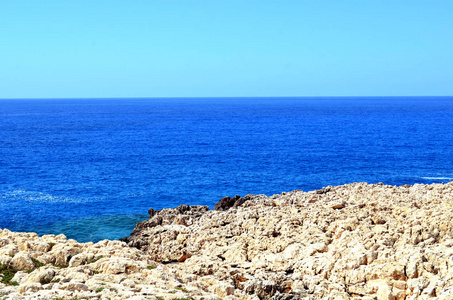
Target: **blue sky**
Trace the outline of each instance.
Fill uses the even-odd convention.
[[[86,0],[51,1],[15,0],[0,2],[0,98],[151,97],[211,97],[258,96],[344,96],[453,95],[453,1],[375,1],[371,0],[261,1],[210,0],[206,1],[141,0],[119,1]]]

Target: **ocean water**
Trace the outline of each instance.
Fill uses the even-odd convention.
[[[242,98],[136,99],[0,100],[0,227],[16,231],[34,231],[40,234],[63,233],[82,242],[121,238],[130,234],[136,222],[147,219],[148,208],[160,209],[184,204],[213,206],[221,197],[252,193],[270,195],[297,189],[307,191],[328,186],[362,181],[395,185],[422,183],[447,182],[453,180],[453,97],[400,98]]]

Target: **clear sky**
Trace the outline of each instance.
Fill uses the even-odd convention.
[[[449,0],[397,0],[328,0],[261,1],[211,0],[202,1],[168,0],[64,0],[12,0],[0,2],[0,98],[154,97],[307,96],[344,96],[453,95],[453,1]]]

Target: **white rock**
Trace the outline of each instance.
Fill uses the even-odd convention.
[[[60,289],[74,291],[88,291],[89,289],[87,285],[81,283],[75,282],[70,282],[66,283],[63,283],[60,287]]]
[[[380,300],[394,300],[395,298],[392,293],[392,289],[390,286],[386,285],[381,285],[378,290],[377,293],[377,299]]]
[[[22,279],[21,284],[24,283],[37,283],[44,284],[48,283],[52,280],[55,275],[55,270],[51,269],[40,268],[35,270]]]
[[[34,266],[33,262],[29,256],[28,253],[24,252],[19,252],[11,259],[10,264],[14,269],[23,270],[29,270],[34,268]]]

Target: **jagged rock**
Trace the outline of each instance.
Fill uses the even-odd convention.
[[[215,293],[219,296],[223,298],[227,297],[225,296],[233,295],[234,293],[234,286],[230,284],[225,283],[221,283],[214,287],[214,289]]]
[[[55,275],[55,270],[51,269],[37,269],[22,279],[21,284],[26,283],[37,283],[44,284],[48,283],[52,280]]]
[[[60,286],[60,289],[64,290],[75,291],[87,291],[89,290],[88,286],[82,283],[74,282],[67,282],[69,283],[65,283]]]
[[[20,252],[17,254],[11,259],[10,264],[12,268],[20,270],[26,270],[33,269],[34,267],[33,261],[31,259],[28,254],[29,253],[24,252]]]
[[[214,210],[219,211],[225,211],[230,209],[231,208],[236,208],[240,206],[247,201],[253,198],[253,195],[246,195],[246,196],[242,198],[238,195],[236,195],[236,196],[232,198],[227,196],[219,200],[219,202],[215,204],[214,209]]]
[[[180,206],[176,208],[157,211],[150,209],[150,219],[137,224],[131,236],[120,241],[107,241],[81,244],[62,236],[49,235],[40,237],[32,233],[15,233],[8,230],[0,230],[0,261],[12,266],[12,261],[22,261],[22,257],[35,258],[31,274],[19,270],[13,278],[20,286],[0,286],[0,293],[12,299],[54,299],[58,298],[121,299],[189,298],[194,299],[368,299],[451,299],[453,288],[453,183],[394,187],[382,184],[353,183],[341,186],[332,186],[311,192],[295,191],[272,196],[254,195],[221,199],[216,209],[211,211],[205,206]]]
[[[209,210],[209,206],[197,206],[181,205],[172,209],[163,209],[159,211],[156,211],[152,209],[149,210],[150,219],[146,221],[138,223],[130,236],[119,240],[126,242],[130,246],[136,247],[139,249],[146,250],[149,246],[149,242],[163,244],[159,240],[150,241],[149,232],[142,236],[142,231],[149,230],[163,233],[167,231],[166,227],[170,227],[178,229],[178,233],[184,233],[183,227],[191,225],[193,221],[197,219]],[[178,261],[183,253],[178,245],[179,243],[174,244],[163,245],[167,249],[165,258],[162,257],[159,261],[169,262],[174,261]],[[171,236],[164,238],[164,240],[174,240],[175,235],[171,232]],[[190,251],[186,251],[185,253],[190,253]]]
[[[330,208],[335,209],[341,209],[345,207],[346,206],[346,202],[343,200],[337,200],[329,204]]]
[[[18,273],[17,271],[11,280],[11,282],[14,282],[21,283],[24,278],[27,277],[28,273],[23,271],[18,271]]]
[[[19,252],[19,249],[17,245],[11,244],[6,244],[6,245],[1,247],[0,250],[0,255],[14,256],[15,254]]]
[[[69,264],[70,267],[74,267],[86,264],[89,261],[94,259],[94,254],[90,253],[81,253],[74,256],[70,259]]]
[[[329,187],[323,187],[322,189],[318,190],[315,191],[316,194],[325,194],[331,191],[332,190],[332,186],[327,186]]]
[[[55,258],[55,263],[56,265],[60,265],[62,266],[67,264],[68,263],[71,256],[70,252],[69,251],[65,249],[61,249],[61,250],[52,251],[54,252],[53,255]]]
[[[3,247],[9,244],[10,243],[9,239],[1,238],[0,239],[0,247]]]
[[[42,287],[41,284],[37,283],[29,283],[21,285],[18,288],[18,293],[20,293],[22,294],[26,292],[34,292],[38,291],[43,288]]]
[[[380,300],[394,300],[395,298],[392,292],[392,288],[389,286],[384,284],[379,287],[377,293],[377,299]]]
[[[10,256],[4,255],[0,255],[0,265],[9,265],[12,259],[12,257]]]

